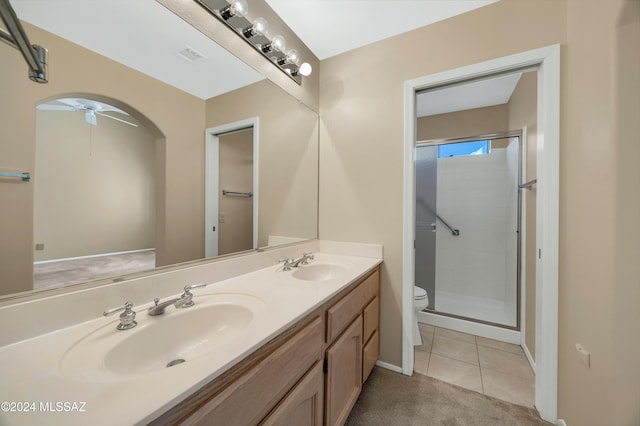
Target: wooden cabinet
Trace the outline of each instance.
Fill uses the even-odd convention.
[[[265,426],[298,426],[302,425],[317,426],[321,426],[323,422],[324,398],[324,378],[322,362],[318,362],[268,416],[261,424]]]
[[[376,296],[363,311],[364,332],[363,337],[364,341],[363,352],[363,364],[362,379],[364,383],[371,372],[379,355],[379,296]]]
[[[360,393],[362,382],[362,318],[358,315],[347,329],[326,351],[326,358],[327,372],[325,380],[325,397],[326,403],[325,420],[327,425],[339,425],[343,424],[356,401]]]
[[[342,291],[333,298],[211,382],[153,421],[153,425],[181,424],[192,425],[284,425],[298,426],[343,425],[360,393],[362,385],[373,368],[379,354],[379,271],[377,267],[372,273]]]
[[[371,372],[379,355],[379,270],[378,268],[327,309],[327,349],[325,355],[326,374],[325,381],[325,425],[340,425],[344,424],[360,393],[362,385]]]

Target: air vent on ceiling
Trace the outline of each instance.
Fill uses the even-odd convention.
[[[198,51],[187,45],[184,49],[178,52],[177,51],[177,55],[186,60],[190,62],[194,62],[194,61],[202,59],[206,59],[206,57]]]

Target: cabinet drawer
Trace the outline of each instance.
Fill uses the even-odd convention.
[[[327,310],[327,342],[332,342],[353,321],[356,316],[361,315],[362,311],[365,307],[378,293],[379,281],[379,272],[376,268],[376,271],[363,280],[364,281],[342,299]]]
[[[379,335],[378,330],[375,330],[373,335],[363,348],[363,368],[362,377],[363,383],[366,381],[374,366],[378,358],[379,354]]]
[[[376,296],[365,308],[363,312],[364,330],[364,335],[363,337],[365,342],[367,341],[376,329],[378,329],[379,323],[379,297]]]
[[[258,424],[267,414],[286,394],[321,356],[322,351],[323,325],[321,318],[317,317],[277,349],[250,369],[226,388],[206,403],[187,419],[183,424],[219,425],[241,425]]]

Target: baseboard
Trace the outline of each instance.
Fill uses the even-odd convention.
[[[528,361],[535,376],[536,372],[536,364],[526,344],[523,343],[519,346],[521,346]]]
[[[376,365],[383,368],[402,374],[402,368],[379,360],[377,362],[376,360]]]
[[[567,426],[567,423],[562,419],[558,419],[557,424],[559,426]]]
[[[156,248],[147,248],[145,249],[138,249],[126,251],[114,252],[98,254],[82,256],[65,258],[53,259],[48,260],[34,261],[34,264],[43,264],[75,260],[80,260],[85,259],[102,257],[114,255],[130,254],[149,251],[154,251]]]

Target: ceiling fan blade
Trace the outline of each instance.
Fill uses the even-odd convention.
[[[135,127],[138,127],[138,124],[132,123],[128,121],[122,119],[106,114],[96,111],[95,110],[95,114],[109,118]]]
[[[76,109],[74,110],[86,109],[86,106],[79,102],[79,99],[71,98],[59,98],[61,99],[56,99],[56,101],[72,107]]]
[[[40,104],[35,107],[39,110],[49,110],[70,111],[76,111],[77,109],[71,106],[64,105],[44,104]]]

